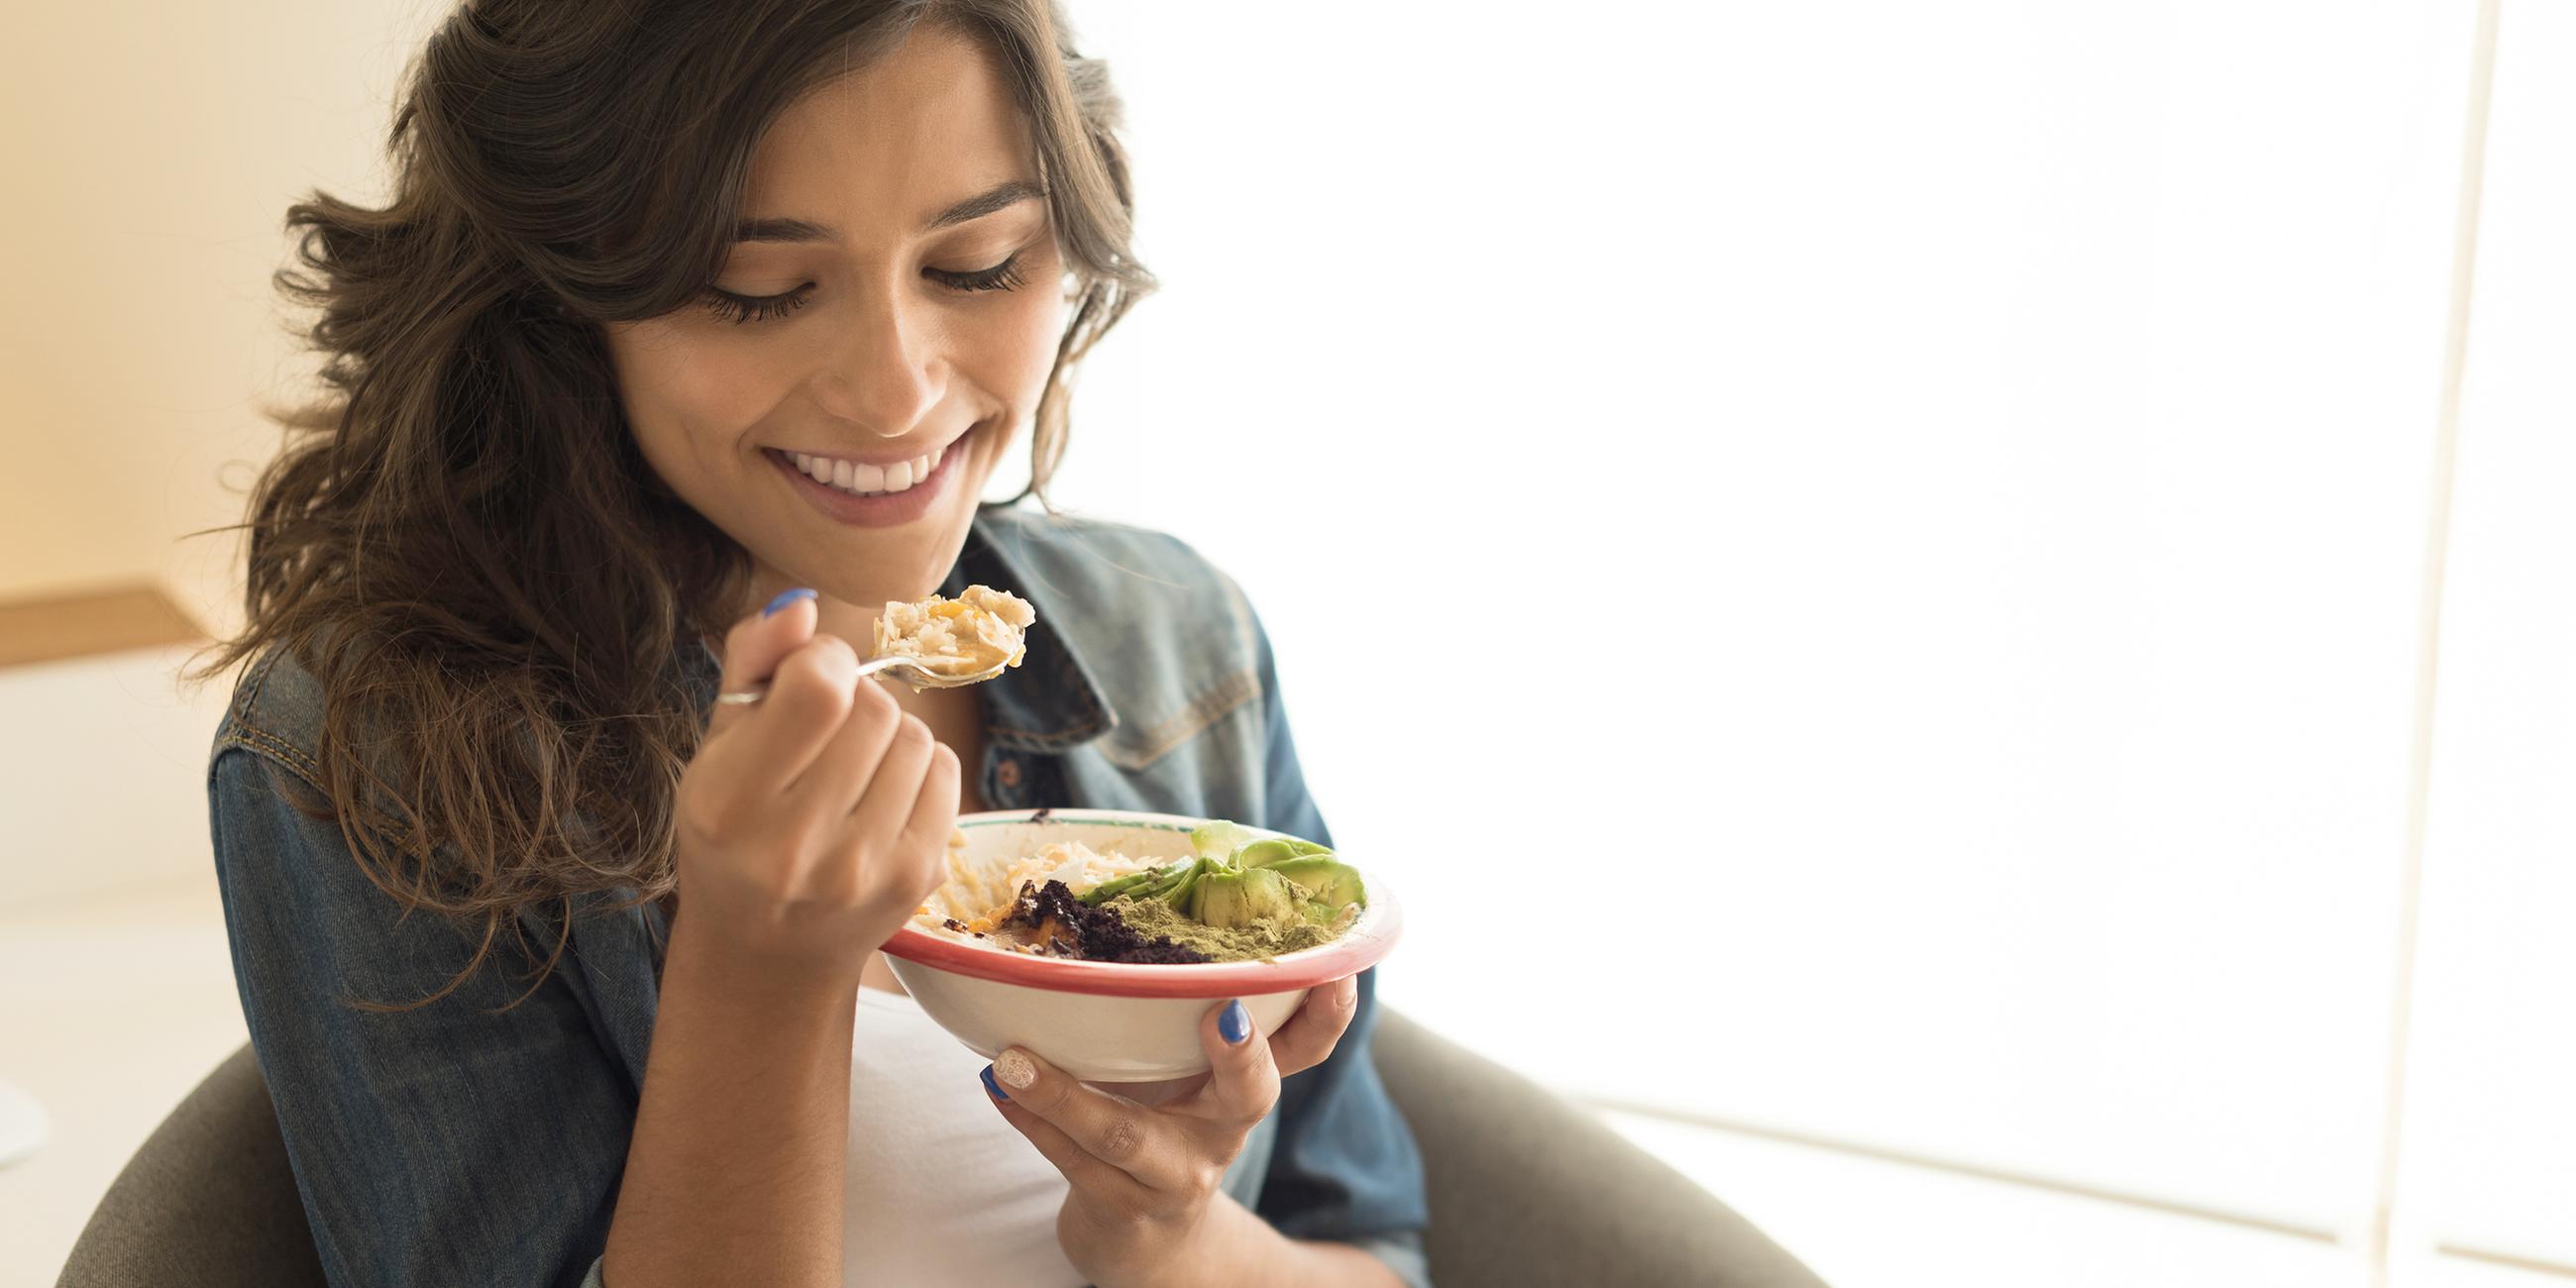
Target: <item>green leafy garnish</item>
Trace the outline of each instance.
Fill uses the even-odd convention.
[[[1154,900],[1205,926],[1232,929],[1293,916],[1329,928],[1350,905],[1367,906],[1366,886],[1356,870],[1334,858],[1329,847],[1288,837],[1257,838],[1236,823],[1215,820],[1189,832],[1193,856],[1105,882],[1078,897],[1092,907],[1113,899]]]

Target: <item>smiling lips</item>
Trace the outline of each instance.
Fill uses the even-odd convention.
[[[888,466],[802,453],[784,453],[797,469],[818,482],[853,495],[887,495],[905,492],[930,477],[945,456],[956,445],[954,441],[938,451]]]

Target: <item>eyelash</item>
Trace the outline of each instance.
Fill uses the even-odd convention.
[[[704,302],[709,311],[720,321],[739,324],[786,316],[810,302],[813,287],[809,284],[776,296],[758,297],[742,296],[713,287],[707,288]]]
[[[957,273],[925,268],[925,275],[953,289],[971,292],[997,290],[1015,290],[1023,284],[1020,270],[1021,253],[1016,251],[999,264],[987,269],[964,273]]]
[[[706,308],[720,321],[737,325],[785,317],[810,302],[814,288],[811,282],[780,295],[760,297],[744,296],[710,286],[703,297]],[[964,293],[1016,289],[1024,284],[1019,270],[1021,254],[1016,252],[992,268],[962,273],[925,268],[924,275],[941,284]]]

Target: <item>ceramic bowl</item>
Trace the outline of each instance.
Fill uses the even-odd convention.
[[[1006,1047],[1020,1045],[1086,1082],[1148,1082],[1187,1077],[1210,1068],[1199,1038],[1198,1021],[1213,1003],[1240,998],[1261,1033],[1272,1033],[1293,1014],[1311,987],[1358,973],[1386,956],[1402,928],[1399,903],[1382,882],[1363,868],[1369,903],[1355,923],[1332,942],[1262,961],[1174,965],[1136,965],[1038,957],[947,938],[907,925],[883,946],[892,972],[930,1018],[988,1060]],[[961,815],[965,862],[1007,864],[1057,841],[1161,861],[1189,855],[1188,833],[1208,820],[1158,814],[1097,810],[1039,810]],[[1282,834],[1247,828],[1257,838]]]

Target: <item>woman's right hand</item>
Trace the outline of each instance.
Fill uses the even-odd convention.
[[[707,737],[678,784],[675,864],[689,935],[716,941],[738,965],[772,965],[810,979],[815,971],[854,986],[867,956],[901,927],[947,876],[946,849],[959,807],[958,757],[875,681],[857,679],[858,655],[845,640],[816,632],[817,607],[810,594],[735,625],[725,640],[720,691],[738,691],[768,680],[768,696],[752,706],[717,704]]]

